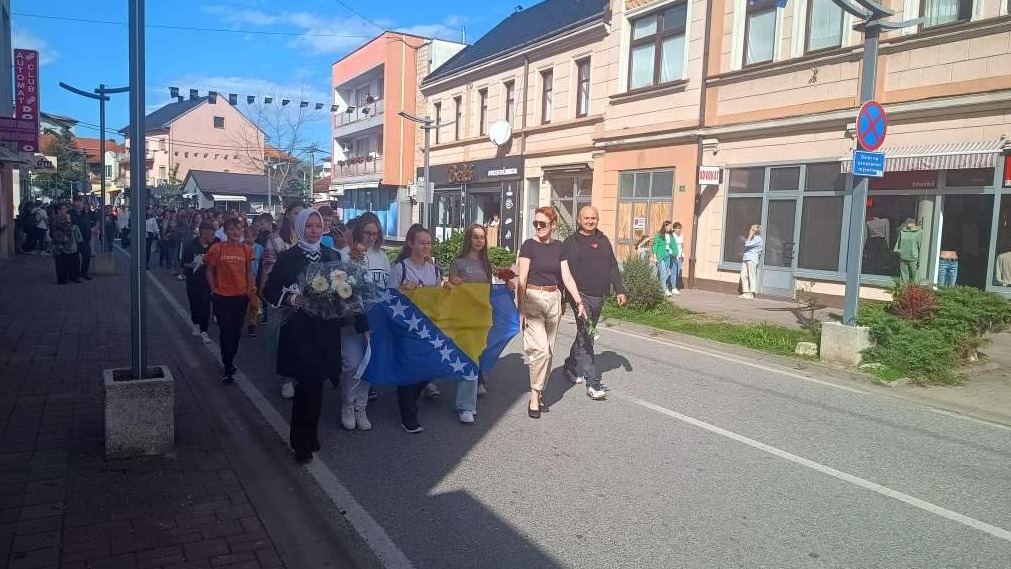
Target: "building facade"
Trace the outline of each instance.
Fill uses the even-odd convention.
[[[330,199],[338,204],[341,216],[350,219],[370,210],[380,217],[386,238],[402,238],[413,219],[409,187],[415,183],[415,149],[417,132],[413,124],[397,113],[416,114],[419,51],[442,58],[461,49],[462,45],[393,32],[385,32],[332,65],[332,84],[336,109],[332,114],[333,145]],[[426,74],[430,67],[420,70]]]

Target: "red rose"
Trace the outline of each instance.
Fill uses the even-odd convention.
[[[503,281],[507,282],[513,280],[517,276],[515,272],[508,268],[499,270],[496,274],[496,276]]]
[[[591,244],[591,246],[593,249],[597,249],[599,247],[599,243],[595,242]]]

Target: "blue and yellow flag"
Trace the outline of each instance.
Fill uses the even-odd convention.
[[[423,287],[404,292],[392,288],[380,293],[380,302],[369,310],[368,317],[371,328],[371,355],[363,378],[370,383],[384,385],[404,385],[436,379],[476,380],[480,372],[490,372],[507,344],[519,331],[519,318],[512,294],[505,285],[466,283],[448,290],[438,287]]]

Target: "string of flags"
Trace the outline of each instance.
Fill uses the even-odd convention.
[[[330,107],[330,112],[338,112],[340,105],[336,104],[304,101],[297,101],[300,108],[308,108],[311,104],[317,112],[328,106]],[[182,102],[185,98],[180,93],[181,91],[179,87],[169,87],[169,91],[170,97]],[[219,97],[223,97],[225,95],[216,91],[208,91],[207,94],[209,104],[216,104]],[[230,105],[237,105],[240,98],[240,94],[230,93],[227,96],[227,100]],[[189,99],[194,100],[200,98],[199,89],[189,89]],[[257,98],[257,95],[244,95],[247,104],[254,104]],[[264,104],[271,104],[275,102],[275,97],[263,96],[262,99]],[[293,102],[291,99],[283,98],[280,101],[281,106],[287,106]]]

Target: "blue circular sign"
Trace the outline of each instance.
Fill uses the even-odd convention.
[[[863,104],[859,110],[856,123],[857,131],[857,139],[861,149],[871,152],[875,151],[881,147],[885,140],[887,128],[887,117],[884,109],[881,104],[876,101],[868,101]]]

